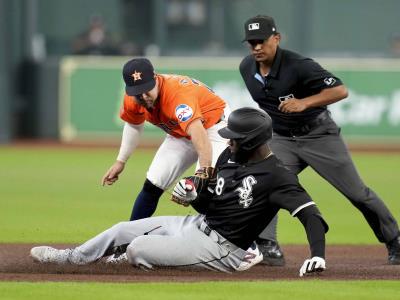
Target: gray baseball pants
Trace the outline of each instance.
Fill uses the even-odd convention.
[[[275,133],[269,145],[274,153],[283,163],[286,166],[296,174],[298,174],[308,166],[312,167],[315,171],[345,196],[364,216],[379,241],[385,243],[389,242],[399,235],[399,228],[396,221],[382,200],[377,196],[375,192],[365,185],[359,175],[350,156],[349,152],[340,135],[340,130],[332,119],[328,118],[324,123],[312,130],[307,135],[291,137],[282,136]],[[276,239],[276,228],[277,218],[275,218],[260,235],[260,237]]]
[[[195,266],[226,272],[236,271],[242,261],[246,261],[245,257],[248,253],[244,250],[235,246],[213,230],[209,231],[204,230],[207,226],[202,215],[194,216],[164,216],[147,218],[128,222],[122,222],[117,224],[84,243],[73,250],[71,263],[84,264],[96,261],[106,255],[111,255],[116,247],[127,246],[126,252],[129,262],[136,266],[148,268],[155,266],[182,267]]]

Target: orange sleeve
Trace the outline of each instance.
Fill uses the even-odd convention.
[[[198,98],[194,93],[189,93],[186,91],[184,95],[179,94],[175,95],[172,105],[171,110],[172,108],[171,114],[173,114],[175,119],[178,123],[181,129],[185,132],[187,132],[187,129],[192,122],[197,119],[203,119],[199,103]]]
[[[140,124],[144,123],[145,119],[145,114],[143,110],[142,112],[141,106],[137,104],[132,96],[129,96],[125,94],[122,107],[121,106],[120,114],[120,118],[125,121],[129,123],[137,125]]]

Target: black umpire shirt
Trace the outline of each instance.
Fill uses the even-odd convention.
[[[323,68],[316,62],[309,58],[304,57],[294,52],[287,50],[278,47],[270,72],[264,78],[259,72],[259,65],[255,60],[253,55],[249,55],[242,60],[239,69],[245,83],[254,101],[265,111],[270,115],[273,121],[273,129],[278,132],[282,130],[286,131],[295,128],[302,127],[324,111],[326,111],[326,106],[308,109],[299,113],[283,113],[277,109],[281,101],[292,98],[300,99],[317,94],[323,89],[342,85],[342,81]]]
[[[300,212],[307,210],[309,214],[305,218],[306,222],[319,232],[313,234],[317,242],[321,242],[321,247],[317,246],[316,255],[323,257],[324,243],[325,223],[311,198],[301,186],[298,181],[297,176],[284,167],[276,157],[272,155],[260,162],[241,164],[231,161],[231,154],[228,147],[220,156],[216,164],[217,176],[217,182],[212,192],[202,193],[196,203],[192,204],[195,209],[201,213],[205,214],[208,225],[231,242],[243,249],[247,249],[269,223],[281,208],[289,211],[292,216],[297,216]],[[310,222],[309,215],[317,216],[314,221]],[[308,235],[311,229],[306,229]]]

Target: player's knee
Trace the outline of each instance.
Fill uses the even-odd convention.
[[[150,180],[146,178],[142,189],[146,192],[153,195],[161,196],[162,192],[163,194],[163,189],[160,188],[153,184]]]
[[[128,246],[126,250],[127,257],[130,264],[137,266],[144,265],[146,266],[146,253],[150,250],[145,248],[145,244],[146,236],[140,236],[136,238],[128,245]]]
[[[356,190],[354,190],[348,195],[347,196],[355,206],[363,205],[374,197],[374,192],[367,187],[365,186],[362,187]]]
[[[112,226],[112,229],[117,231],[121,231],[122,230],[126,227],[127,227],[130,222],[128,221],[122,221],[124,222],[120,222]]]
[[[126,221],[124,222],[120,222],[114,225],[108,230],[110,237],[118,238],[120,234],[122,234],[128,229],[126,229],[129,223],[130,222]]]

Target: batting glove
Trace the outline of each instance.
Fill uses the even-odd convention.
[[[316,272],[321,272],[326,269],[325,261],[323,258],[315,256],[310,259],[306,259],[301,267],[299,272],[299,276],[302,277],[306,274]]]
[[[195,200],[197,198],[197,194],[196,189],[192,181],[188,179],[184,178],[184,179],[179,180],[177,184],[175,186],[172,193],[172,201],[185,206],[189,206],[191,202]]]

